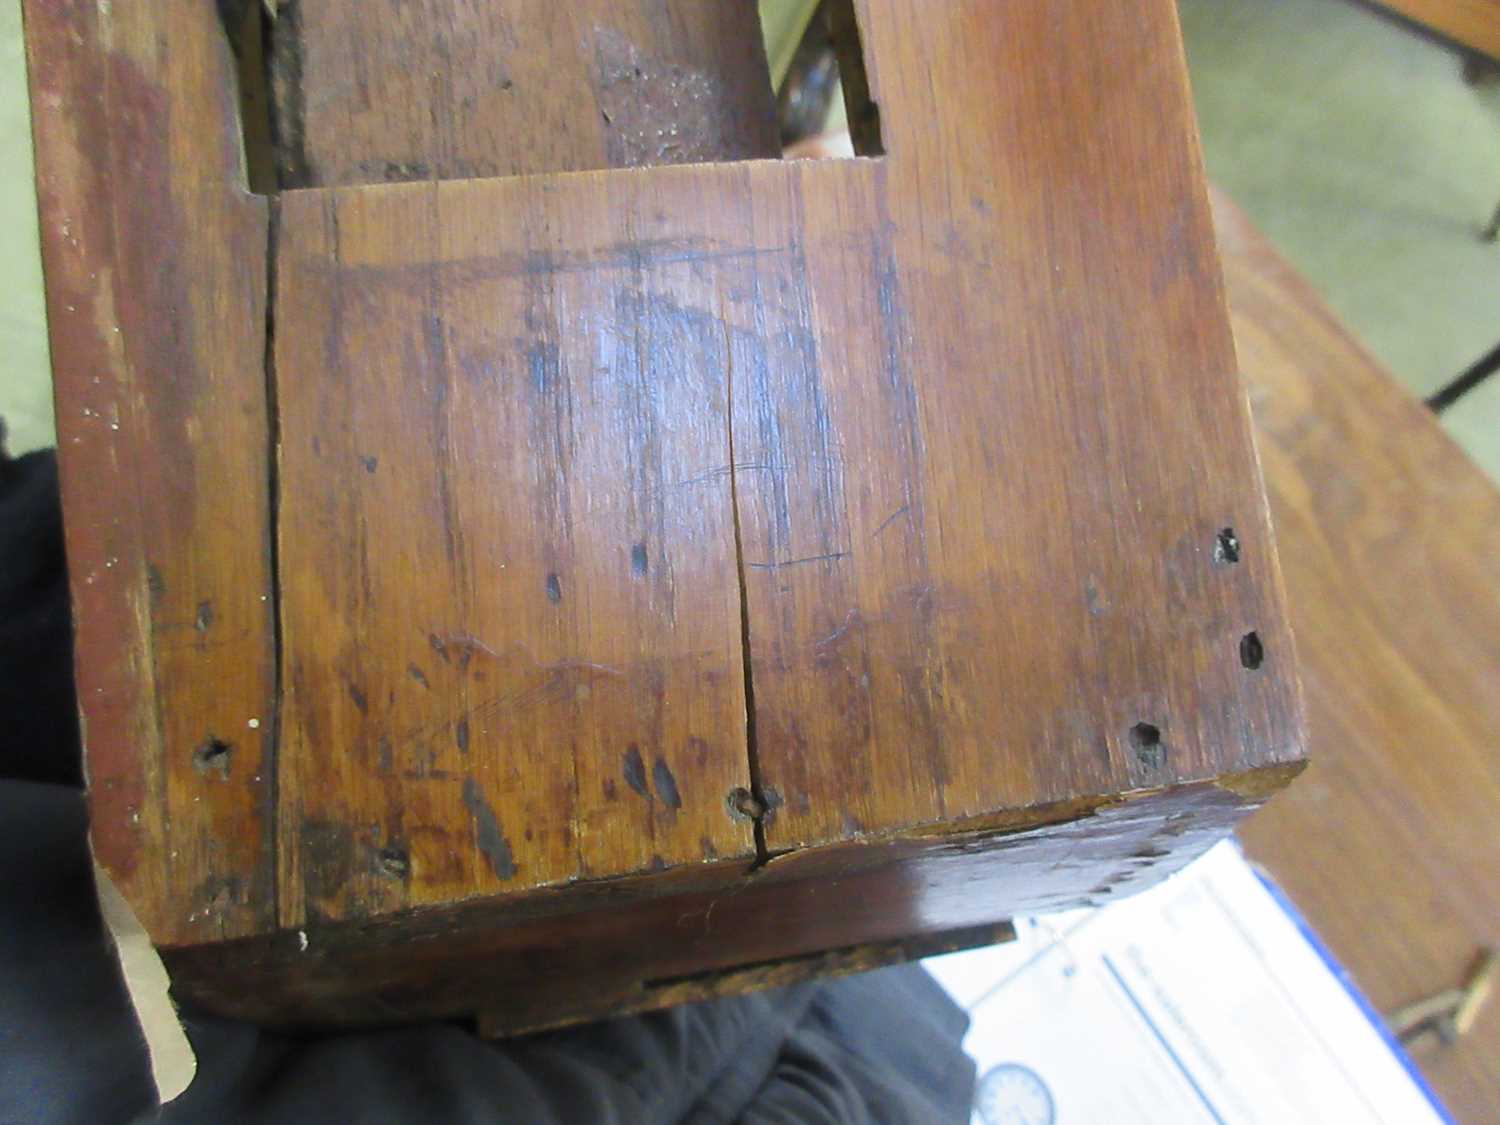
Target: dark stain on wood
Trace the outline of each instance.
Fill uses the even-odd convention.
[[[454,724],[454,735],[455,743],[462,754],[467,755],[470,747],[470,726],[468,718],[461,718]]]
[[[415,663],[413,662],[408,664],[407,672],[410,677],[422,686],[430,690],[430,684],[423,670]]]
[[[560,603],[563,596],[560,577],[553,571],[547,575],[545,587],[548,600],[554,604]]]
[[[649,800],[651,795],[647,782],[645,766],[639,746],[633,743],[627,747],[623,757],[623,777],[629,787],[640,796]]]
[[[511,848],[503,832],[501,824],[473,778],[466,778],[463,787],[463,801],[472,818],[478,846],[498,878],[508,880],[515,876],[516,869]]]
[[[153,608],[156,608],[167,591],[167,587],[159,567],[153,563],[148,563],[146,568],[147,574],[147,585]]]
[[[354,868],[355,844],[352,832],[347,825],[330,821],[308,820],[301,825],[298,841],[304,863],[306,892],[311,904],[336,901],[344,892]]]
[[[631,567],[634,574],[639,577],[647,576],[649,564],[647,549],[645,543],[635,543],[631,549]]]
[[[652,777],[656,793],[663,805],[672,810],[682,809],[682,802],[675,777],[664,759],[658,755],[653,763]]]

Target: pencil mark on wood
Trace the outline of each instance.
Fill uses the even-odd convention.
[[[910,509],[910,504],[908,503],[903,505],[886,517],[871,535],[872,539],[876,538],[900,517],[907,514]]]
[[[839,560],[850,557],[851,552],[844,551],[830,553],[775,562],[749,562],[745,565],[751,569],[772,570],[801,565],[808,563]]]

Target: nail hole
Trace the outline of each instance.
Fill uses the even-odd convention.
[[[729,792],[726,802],[732,816],[739,820],[758,820],[766,814],[766,806],[746,788],[738,787]]]
[[[1213,559],[1216,565],[1230,565],[1238,562],[1240,557],[1240,546],[1239,541],[1232,527],[1225,527],[1217,533]]]
[[[1239,644],[1239,651],[1240,661],[1243,667],[1249,670],[1255,670],[1261,667],[1264,657],[1264,647],[1256,632],[1252,631],[1242,637]]]
[[[1165,761],[1165,748],[1162,744],[1160,729],[1151,723],[1141,722],[1134,725],[1129,731],[1129,741],[1141,763],[1153,769],[1160,768]]]
[[[405,879],[410,873],[410,861],[407,852],[399,847],[388,846],[379,850],[377,863],[380,872],[394,879]]]
[[[215,773],[222,778],[228,778],[233,749],[232,745],[222,739],[211,737],[193,752],[193,767],[201,774]]]

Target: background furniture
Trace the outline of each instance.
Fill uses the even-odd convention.
[[[1311,766],[1293,790],[1250,819],[1239,832],[1250,857],[1266,865],[1377,1008],[1385,1012],[1459,984],[1480,949],[1500,947],[1500,759],[1500,492],[1449,439],[1433,416],[1379,366],[1225,196],[1215,196],[1214,210],[1238,354],[1250,391],[1307,699]],[[1500,1008],[1491,1000],[1474,1029],[1452,1046],[1415,1049],[1423,1070],[1459,1120],[1487,1120],[1500,1100]]]

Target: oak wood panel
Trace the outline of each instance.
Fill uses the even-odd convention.
[[[1398,386],[1226,197],[1214,202],[1237,344],[1252,396],[1309,709],[1312,763],[1304,780],[1245,825],[1241,833],[1250,855],[1268,866],[1379,1009],[1387,1010],[1460,983],[1477,947],[1500,945],[1500,765],[1494,753],[1500,716],[1500,492],[1448,438],[1430,412]],[[1500,1011],[1489,1009],[1469,1037],[1451,1048],[1417,1057],[1460,1120],[1483,1120],[1500,1100]]]
[[[1500,61],[1500,0],[1372,0],[1377,4],[1439,33],[1450,40]]]
[[[286,187],[479,177],[779,156],[780,150],[769,74],[755,0],[567,0],[282,0],[273,49],[281,179]]]
[[[255,932],[275,924],[270,751],[275,714],[268,544],[267,413],[263,370],[267,206],[245,190],[229,53],[212,5],[186,0],[106,5],[86,0],[26,0],[25,17],[68,555],[75,617],[77,682],[86,750],[94,853],[158,942],[191,943]]]

